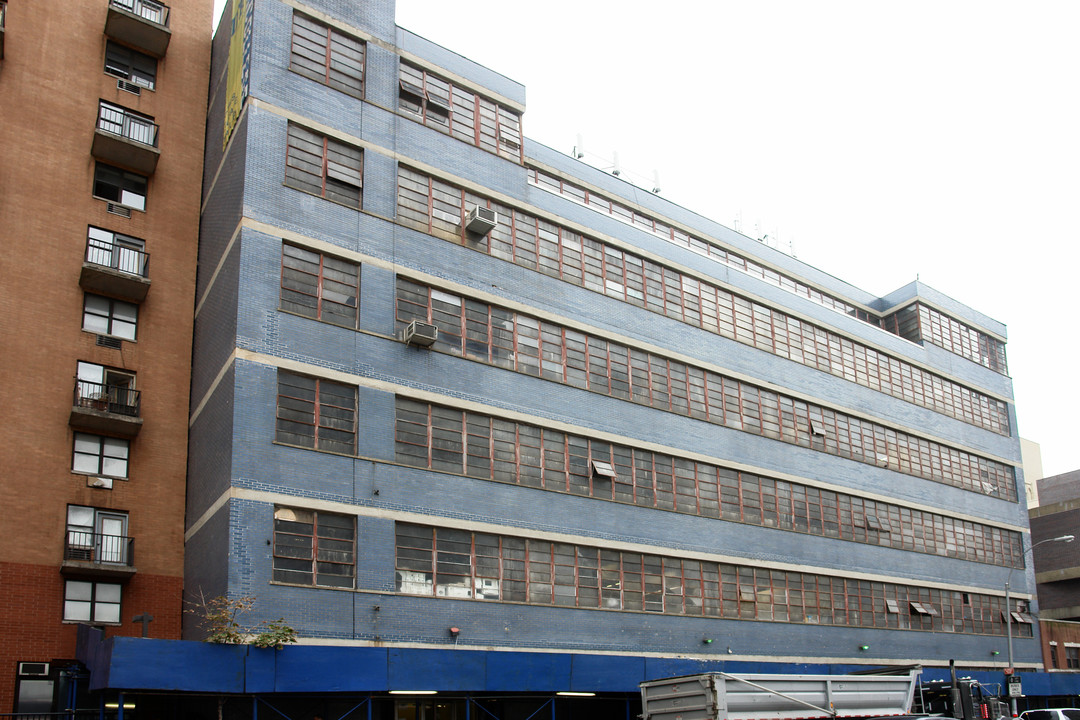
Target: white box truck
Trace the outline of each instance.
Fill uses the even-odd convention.
[[[905,674],[827,675],[768,674],[731,675],[720,671],[649,681],[640,684],[644,720],[798,720],[816,718],[871,717],[909,713],[921,669],[908,669]]]

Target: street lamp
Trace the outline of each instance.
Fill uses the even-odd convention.
[[[1014,667],[1014,661],[1012,639],[1012,611],[1010,591],[1011,587],[1011,579],[1014,568],[1010,567],[1005,586],[1005,591],[1007,639],[1008,665],[1011,671]],[[1071,542],[1075,539],[1074,535],[1064,535],[1058,537],[1046,539],[1033,544],[1022,554],[1022,558],[1033,551],[1037,546],[1051,542]],[[1010,708],[1012,717],[1016,717],[1016,700],[1014,696],[1010,696]]]

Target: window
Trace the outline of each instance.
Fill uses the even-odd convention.
[[[857,496],[812,489],[807,486],[629,446],[611,445],[592,438],[397,396],[396,401],[395,460],[404,465],[615,501],[756,525],[775,525],[817,535],[827,534],[850,541],[885,545],[917,552],[941,554],[941,547],[932,541],[935,536],[948,537],[948,556],[984,563],[1020,566],[1019,534],[885,503],[871,503]]]
[[[74,437],[73,472],[90,475],[101,475],[126,479],[128,472],[129,444],[128,440],[76,432]]]
[[[69,505],[67,515],[67,533],[64,559],[88,561],[92,562],[125,564],[129,561],[127,529],[127,513],[110,510],[100,510],[92,507]]]
[[[1000,598],[972,594],[969,606],[961,605],[960,593],[748,565],[735,565],[681,557],[644,554],[636,551],[578,545],[451,528],[426,526],[395,522],[395,590],[401,594],[479,601],[524,602],[534,604],[759,620],[962,633],[1005,635],[1005,626],[990,619],[991,609],[1000,607]],[[881,611],[883,598],[897,599],[896,610],[917,604],[922,608],[922,622],[912,624],[892,611]],[[966,625],[953,621],[965,614],[974,619]]]
[[[132,141],[153,147],[157,147],[157,132],[158,128],[151,117],[134,112],[118,105],[100,101],[97,125],[98,130],[122,137]]]
[[[138,308],[134,304],[86,293],[84,301],[83,330],[113,336],[128,340],[135,340]]]
[[[278,371],[277,441],[283,443],[331,452],[354,454],[356,433],[355,417],[356,411],[356,391],[354,387],[318,378],[298,375],[284,371]]]
[[[1080,647],[1074,646],[1065,646],[1066,656],[1066,665],[1067,669],[1080,669]]]
[[[618,475],[611,463],[593,459],[591,463],[592,494],[606,499],[610,497],[612,492],[612,483],[618,479]]]
[[[281,309],[344,327],[356,329],[358,317],[359,265],[299,247],[285,244],[283,248],[281,290]]]
[[[1050,642],[1049,647],[1051,663],[1051,667],[1055,669],[1060,668],[1059,662],[1056,642]]]
[[[160,25],[165,25],[168,20],[169,8],[153,0],[110,0],[110,4],[120,7],[145,19]]]
[[[426,72],[403,64],[399,81],[399,107],[405,110],[419,115],[430,124],[448,127],[450,114],[449,84],[434,77],[430,78],[431,92],[424,90]]]
[[[43,715],[53,712],[54,704],[55,668],[51,668],[48,662],[21,662],[17,664],[18,672],[17,676],[15,713],[39,714]],[[0,15],[3,11],[3,4],[0,2]]]
[[[155,58],[109,40],[107,41],[104,71],[109,74],[144,88],[151,90],[155,89],[157,62]]]
[[[274,546],[273,577],[274,581],[298,584],[349,588],[353,587],[355,555],[355,523],[352,517],[308,510],[277,507],[274,514]]]
[[[90,363],[77,362],[76,396],[79,406],[131,416],[139,416],[139,395],[135,388],[135,374]]]
[[[926,602],[910,601],[910,604],[913,614],[917,614],[923,616],[936,616],[939,614],[936,608],[930,603]]]
[[[120,623],[121,584],[112,583],[66,580],[65,587],[64,620],[97,623]]]
[[[147,256],[144,251],[145,241],[89,225],[86,262],[113,268],[134,275],[145,276]]]
[[[864,521],[866,529],[875,530],[881,532],[889,532],[889,528],[885,527],[876,515],[867,514]]]
[[[520,163],[521,138],[519,113],[471,91],[432,74],[421,68],[401,62],[399,74],[399,109],[415,116],[420,122],[465,142]]]
[[[596,477],[601,477],[613,480],[618,478],[614,469],[610,463],[596,460],[591,461],[593,476]]]
[[[340,32],[299,13],[294,13],[293,20],[291,67],[299,73],[347,93],[361,97],[363,93],[363,81],[365,57],[365,43]]]
[[[95,197],[119,204],[135,210],[144,211],[147,193],[147,178],[143,176],[100,163],[96,163],[93,192]]]
[[[361,208],[362,172],[362,150],[290,123],[288,130],[286,185],[357,209]]]

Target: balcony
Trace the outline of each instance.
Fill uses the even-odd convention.
[[[126,579],[131,577],[136,571],[134,565],[134,540],[130,537],[105,534],[94,532],[68,530],[65,535],[64,555],[61,571],[64,575],[73,576]]]
[[[94,237],[88,237],[85,255],[80,277],[80,285],[84,290],[97,294],[102,294],[137,303],[144,301],[150,286],[150,280],[148,276],[149,254],[140,249]]]
[[[70,425],[79,429],[97,433],[104,433],[126,438],[138,436],[143,421],[140,415],[140,392],[130,387],[106,384],[77,379],[75,383],[74,400],[69,420]]]
[[[109,0],[105,31],[106,35],[133,46],[159,58],[165,56],[172,32],[168,29],[169,7],[151,0]]]
[[[91,152],[96,158],[128,168],[147,175],[154,173],[160,152],[157,147],[158,127],[151,118],[137,114],[110,103],[99,102],[99,113]]]

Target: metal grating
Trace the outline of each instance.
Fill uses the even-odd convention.
[[[109,202],[107,205],[107,212],[127,218],[131,217],[131,209],[115,203]]]
[[[122,345],[122,340],[118,338],[102,335],[97,335],[96,345],[103,347],[106,347],[114,349],[121,349]]]
[[[134,83],[121,79],[117,80],[117,88],[120,90],[131,93],[135,95],[141,95],[141,87]]]

